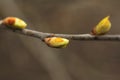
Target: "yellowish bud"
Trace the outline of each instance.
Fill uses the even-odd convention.
[[[92,29],[92,34],[95,35],[102,35],[107,33],[107,31],[108,33],[111,28],[111,23],[109,19],[110,16],[108,16],[104,18],[95,26],[97,27],[94,27],[93,31]]]
[[[57,48],[64,48],[68,45],[69,41],[69,40],[64,38],[58,37],[48,37],[50,38],[45,38],[44,40],[46,44],[50,47]]]
[[[22,29],[26,28],[27,25],[23,20],[16,17],[8,17],[3,20],[3,24],[12,29]]]

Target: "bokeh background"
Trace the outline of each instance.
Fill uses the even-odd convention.
[[[63,49],[59,49],[51,48],[47,46],[42,42],[38,39],[14,33],[14,32],[9,31],[0,29],[0,80],[120,80],[120,42],[110,41],[70,41],[70,45],[67,48]],[[0,0],[0,19],[2,19],[9,16],[15,16],[24,19],[28,24],[28,28],[44,32],[61,33],[78,34],[89,33],[94,26],[104,17],[108,15],[112,16],[111,17],[110,19],[112,23],[112,28],[109,34],[120,34],[120,1],[118,0]]]

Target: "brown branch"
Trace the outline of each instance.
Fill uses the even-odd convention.
[[[42,40],[47,37],[54,37],[52,36],[57,37],[61,37],[73,40],[83,40],[86,41],[84,40],[90,41],[88,40],[95,41],[93,40],[106,41],[120,41],[120,35],[108,35],[96,36],[89,34],[61,34],[47,33],[37,31],[28,29],[25,29],[21,30],[16,30],[15,32],[28,36],[30,36],[41,39]]]
[[[77,40],[90,41],[96,41],[94,40],[101,41],[120,41],[120,35],[103,35],[97,36],[89,34],[59,34],[51,33],[41,32],[33,30],[27,29],[18,30],[8,29],[14,32],[19,33],[24,35],[33,37],[38,38],[42,40],[47,37],[61,37],[73,40]],[[4,27],[0,27],[3,28],[4,28],[7,29],[5,28],[9,29],[4,25],[2,25],[3,21],[4,20],[0,20],[0,25]]]

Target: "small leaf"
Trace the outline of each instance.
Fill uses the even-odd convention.
[[[111,23],[109,19],[110,16],[108,16],[104,18],[95,26],[97,27],[94,27],[93,31],[92,29],[92,34],[95,35],[102,35],[107,33],[107,31],[108,33],[111,28]]]
[[[64,48],[69,44],[69,40],[64,38],[58,37],[48,37],[50,38],[45,38],[44,40],[46,44],[50,47],[57,48]]]

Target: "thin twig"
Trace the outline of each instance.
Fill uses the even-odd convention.
[[[59,34],[51,33],[41,32],[33,30],[28,29],[16,30],[12,31],[14,30],[10,29],[11,31],[22,34],[24,35],[33,37],[38,38],[42,40],[44,40],[44,38],[49,37],[61,37],[73,40],[77,40],[90,41],[96,41],[94,40],[101,41],[120,41],[120,35],[103,35],[97,36],[89,34]],[[1,28],[6,29],[6,28],[9,29],[4,25],[2,25],[3,20],[0,20],[0,22]]]
[[[38,38],[42,40],[47,37],[54,37],[52,36],[57,37],[61,37],[74,40],[83,40],[86,41],[84,40],[91,41],[89,40],[93,41],[95,40],[104,41],[120,41],[120,35],[106,35],[96,36],[89,34],[61,34],[47,33],[37,31],[28,29],[25,29],[21,30],[16,30],[15,32],[28,36],[30,36]]]

